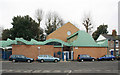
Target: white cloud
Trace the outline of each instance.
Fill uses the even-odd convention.
[[[5,28],[11,28],[12,26],[11,24],[13,16],[22,15],[22,16],[26,15],[30,15],[33,19],[34,18],[34,14],[35,10],[39,8],[39,9],[43,9],[44,12],[52,11],[56,11],[66,22],[70,21],[71,22],[81,29],[84,29],[84,26],[82,24],[82,18],[84,17],[84,13],[91,13],[92,19],[94,23],[95,27],[97,27],[101,24],[108,24],[109,26],[108,30],[109,30],[110,34],[113,28],[114,29],[118,30],[118,0],[1,0],[0,3],[0,25],[1,25]],[[44,25],[41,26],[44,27]],[[43,22],[42,24],[44,24]]]

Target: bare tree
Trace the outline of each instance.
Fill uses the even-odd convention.
[[[39,26],[43,18],[43,14],[44,14],[42,10],[41,9],[37,9],[35,13],[35,18],[36,16]]]
[[[45,31],[47,35],[48,35],[63,25],[63,21],[62,18],[59,17],[58,14],[50,12],[47,14],[46,23],[45,22],[46,27],[46,30]]]
[[[87,33],[90,33],[92,31],[93,27],[91,20],[90,14],[89,16],[87,16],[85,14],[83,21],[83,23],[82,23],[85,27]]]
[[[2,33],[4,29],[1,25],[0,27],[0,40],[2,37]]]

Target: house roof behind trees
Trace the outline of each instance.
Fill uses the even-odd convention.
[[[106,34],[102,34],[99,36],[103,35],[102,36],[109,40],[120,40],[120,35],[112,36],[114,35]],[[99,41],[98,39],[100,38],[96,39]],[[102,39],[101,38],[101,40],[102,40]],[[104,39],[103,38],[103,40],[104,40]]]

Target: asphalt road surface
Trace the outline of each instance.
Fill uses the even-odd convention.
[[[118,73],[119,70],[118,69],[119,67],[117,66],[120,66],[119,63],[120,65],[120,61],[95,61],[93,62],[89,61],[79,62],[75,61],[72,61],[68,62],[60,62],[56,63],[52,62],[46,62],[42,63],[36,62],[29,63],[25,62],[18,62],[14,63],[10,62],[2,62],[2,72],[5,73]]]

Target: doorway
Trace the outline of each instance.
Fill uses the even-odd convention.
[[[63,49],[63,58],[65,61],[72,60],[73,60],[73,54],[72,47],[66,46],[64,46]]]

